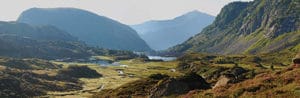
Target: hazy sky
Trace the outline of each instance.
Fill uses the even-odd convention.
[[[17,19],[21,12],[27,9],[34,7],[43,8],[66,7],[73,7],[87,10],[98,14],[104,16],[106,16],[119,21],[126,24],[135,24],[150,20],[157,20],[170,19],[175,17],[193,10],[196,10],[213,15],[217,15],[223,6],[233,1],[252,1],[250,0],[0,0],[0,21],[13,21]]]

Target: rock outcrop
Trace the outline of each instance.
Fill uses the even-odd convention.
[[[168,96],[176,94],[183,94],[189,92],[190,90],[201,89],[209,89],[210,87],[210,85],[200,76],[194,73],[190,73],[182,77],[176,78],[167,78],[158,82],[157,85],[155,85],[151,91],[150,96],[150,98],[156,98],[164,96]]]
[[[293,67],[296,68],[300,68],[300,51],[295,57],[293,60]]]

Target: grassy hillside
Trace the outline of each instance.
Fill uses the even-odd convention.
[[[86,57],[91,55],[92,54],[87,51],[88,50],[87,46],[80,42],[74,37],[69,34],[68,33],[51,26],[31,26],[27,24],[12,22],[0,22],[0,44],[4,47],[0,47],[0,55],[2,56],[6,56],[20,58],[35,58],[52,59],[67,58],[71,58]]]
[[[195,90],[178,97],[190,97],[194,98],[203,97],[263,97],[295,97],[300,96],[299,91],[300,82],[298,81],[300,69],[298,68],[292,68],[292,58],[299,52],[288,52],[281,52],[269,54],[253,55],[211,55],[194,53],[192,54],[188,54],[179,59],[182,63],[179,64],[178,68],[184,72],[195,72],[204,77],[207,82],[212,86],[212,89],[206,90]]]
[[[83,82],[79,79],[84,78],[98,78],[102,75],[90,68],[85,66],[73,66],[65,68],[60,64],[55,64],[48,61],[37,59],[17,59],[0,57],[0,97],[26,97],[43,96],[48,94],[48,92],[60,92],[77,91],[83,89]]]
[[[193,98],[206,97],[300,97],[300,91],[299,86],[300,88],[300,83],[299,79],[300,79],[299,74],[300,70],[299,68],[297,69],[286,69],[279,71],[267,71],[259,74],[254,77],[254,78],[240,82],[241,83],[230,84],[223,86],[218,87],[211,90],[203,91],[195,91],[194,94],[188,95]]]
[[[22,23],[10,22],[0,22],[0,45],[3,47],[0,47],[0,56],[3,56],[19,58],[29,58],[52,59],[59,59],[66,58],[79,59],[77,58],[83,59],[88,58],[93,55],[117,56],[121,59],[122,58],[129,58],[138,57],[134,53],[130,51],[120,50],[113,50],[94,47],[88,47],[85,43],[81,42],[76,38],[72,36],[68,33],[57,28],[52,26],[33,26],[26,24]]]
[[[177,59],[178,63],[176,68],[181,74],[170,76],[162,74],[148,74],[148,77],[136,80],[122,85],[122,86],[115,88],[103,90],[95,94],[93,97],[97,98],[98,97],[163,97],[170,98],[179,97],[177,98],[188,97],[196,98],[203,97],[260,97],[265,96],[274,97],[299,97],[299,89],[300,85],[299,78],[299,68],[292,68],[292,61],[291,61],[298,52],[290,52],[289,50],[270,54],[244,55],[217,55],[194,53],[185,54]],[[193,85],[193,87],[197,87],[197,85],[203,85],[197,88],[190,88],[187,84]],[[191,80],[188,78],[182,78],[191,76],[193,77]],[[193,84],[197,79],[201,79],[194,84]],[[207,87],[202,88],[205,84]],[[203,79],[202,83],[199,81]]]
[[[0,89],[1,87],[0,93],[0,97],[28,97],[45,95],[48,91],[69,91],[81,89],[80,83],[74,78],[64,77],[59,77],[55,74],[58,69],[62,67],[61,65],[54,64],[43,60],[39,60],[35,59],[36,60],[19,59],[5,58],[1,58],[0,61],[1,62],[0,67],[1,72],[0,73],[1,74],[0,79]]]
[[[300,34],[300,22],[299,3],[295,0],[256,0],[252,2],[234,2],[229,4],[225,6],[217,17],[213,24],[207,27],[199,34],[191,38],[182,44],[169,49],[168,52],[174,53],[191,52],[201,52],[223,54],[241,54],[271,53],[289,48],[297,48],[300,42],[299,36]]]

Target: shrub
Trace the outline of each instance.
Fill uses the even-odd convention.
[[[161,79],[169,77],[168,75],[157,73],[159,74],[151,74],[149,77],[149,78],[157,80],[161,80]]]
[[[102,77],[102,75],[98,73],[98,72],[94,70],[89,68],[90,67],[84,66],[78,66],[74,65],[76,66],[72,65],[74,66],[70,66],[66,69],[62,69],[64,70],[59,71],[59,75],[64,75],[76,78],[95,78]]]

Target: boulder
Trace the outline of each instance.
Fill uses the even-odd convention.
[[[293,60],[293,67],[296,68],[300,68],[300,51],[295,57]]]
[[[223,74],[213,88],[215,88],[225,86],[232,80],[232,78],[228,77],[227,77],[224,75]]]

